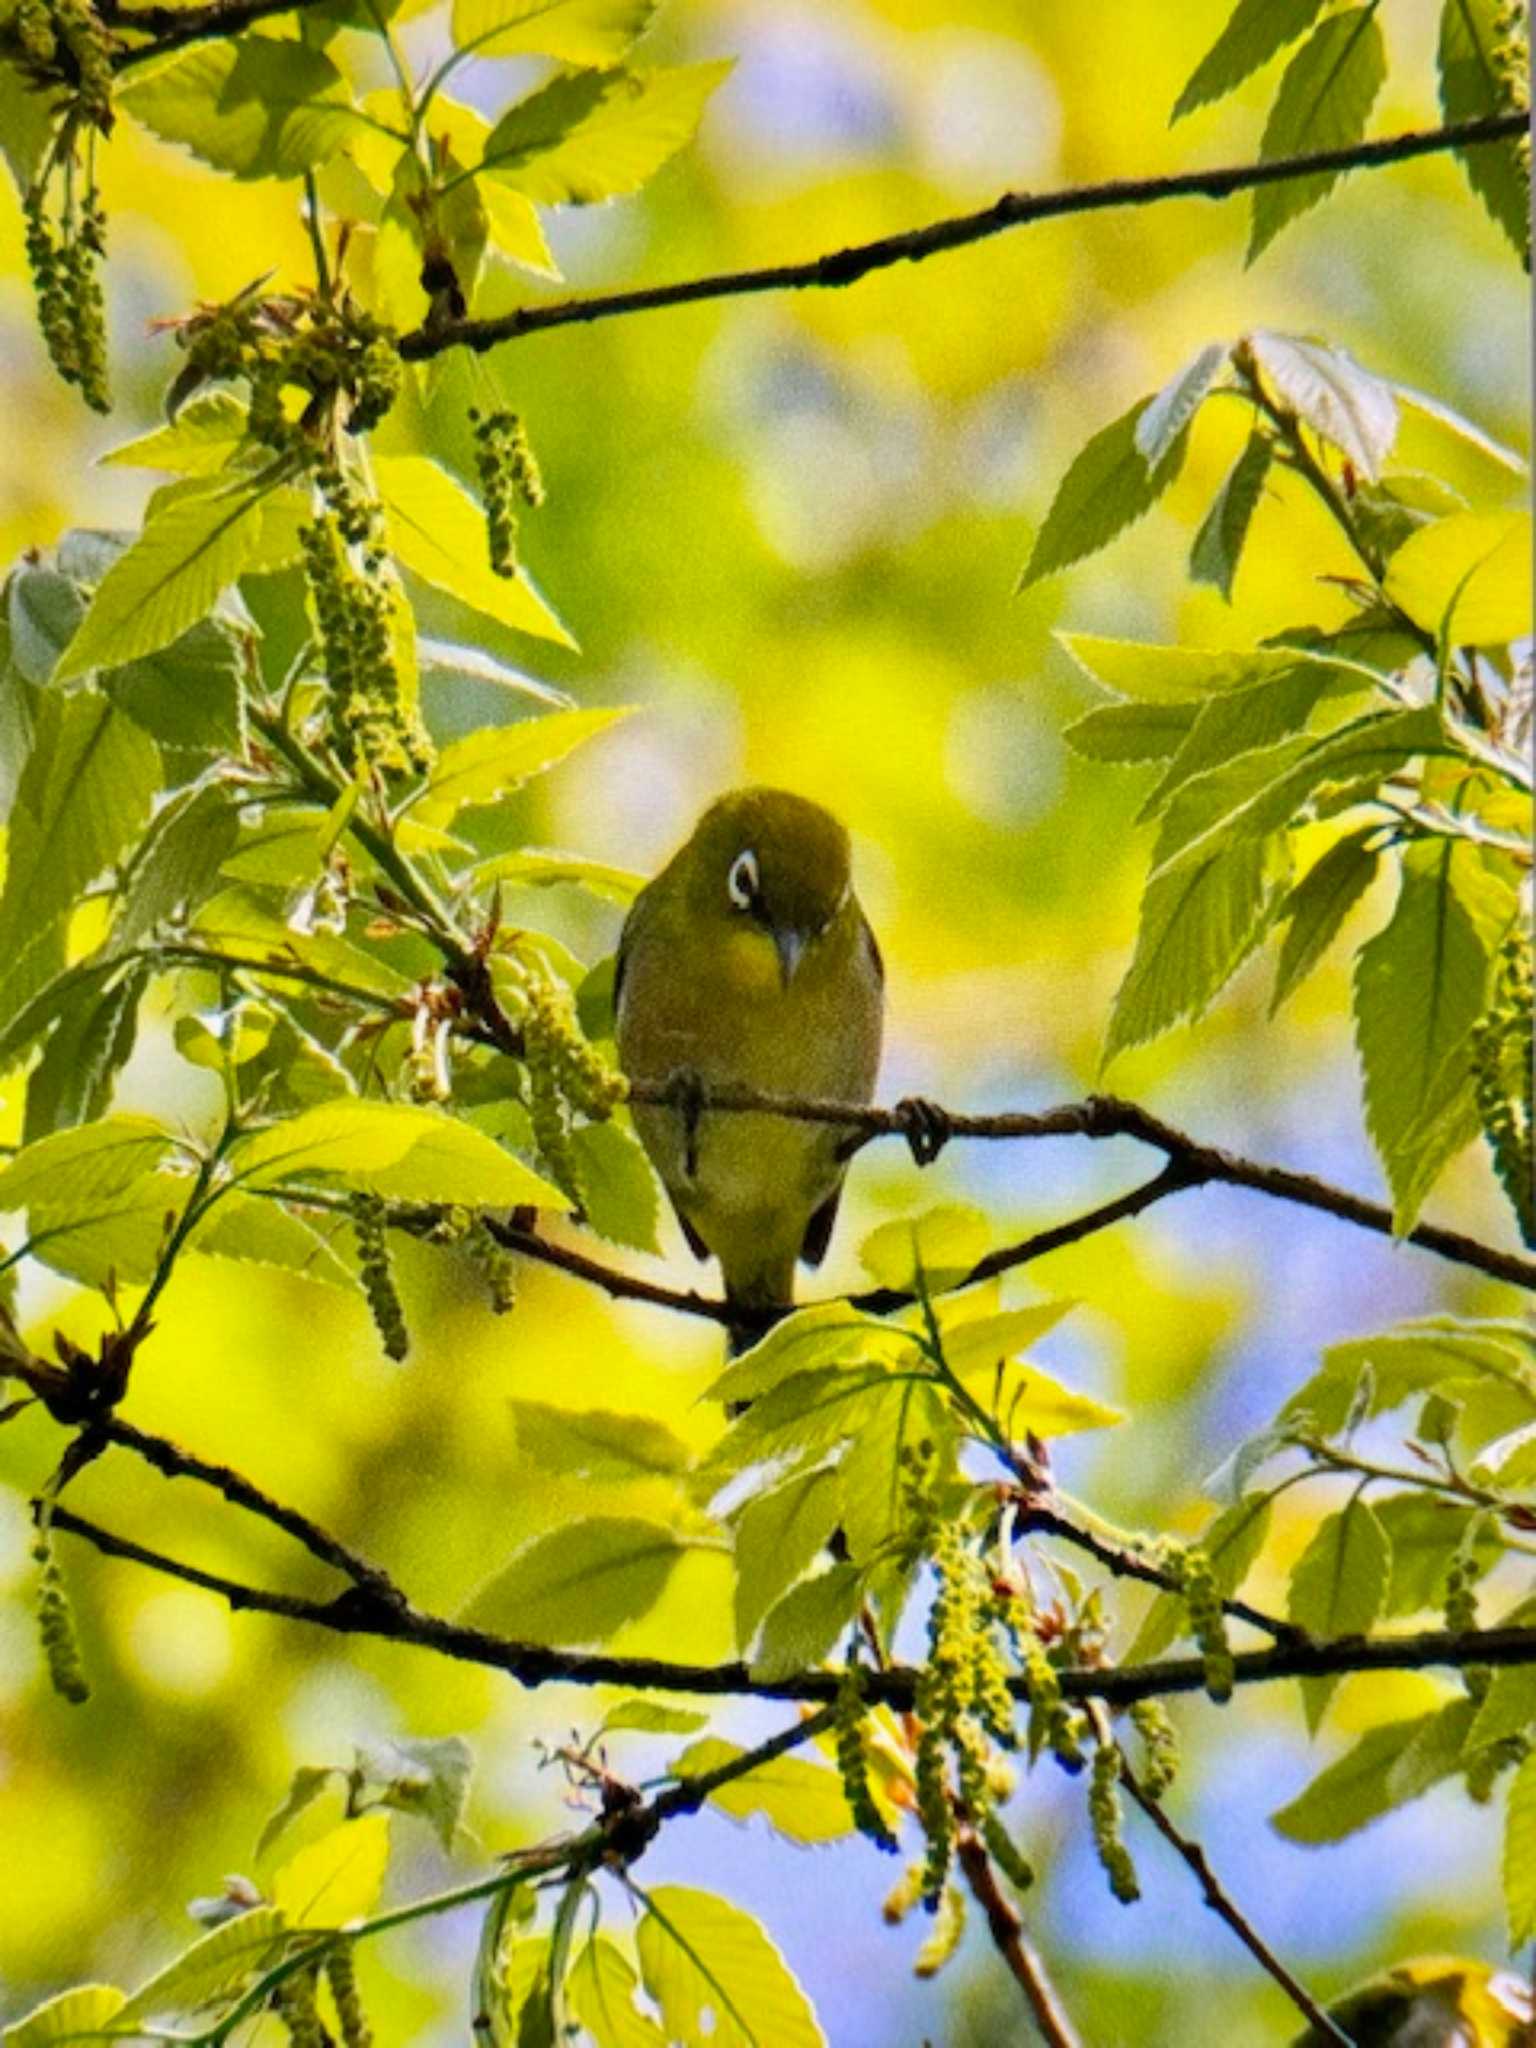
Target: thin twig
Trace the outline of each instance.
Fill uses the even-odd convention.
[[[115,32],[145,32],[152,40],[118,50],[113,57],[114,69],[121,70],[193,43],[235,35],[265,19],[327,4],[327,0],[210,0],[208,5],[185,7],[157,4],[138,7],[110,4],[102,8],[103,20]]]
[[[1158,1801],[1145,1792],[1121,1746],[1121,1780],[1130,1797],[1184,1861],[1201,1885],[1206,1905],[1220,1917],[1324,2039],[1352,2048],[1351,2037],[1338,2025],[1270,1947],[1218,1881],[1201,1846],[1179,1830]]]
[[[971,1891],[983,1909],[993,1945],[1022,1990],[1046,2048],[1081,2048],[1080,2038],[1072,2026],[1038,1954],[1026,1940],[1020,1916],[1003,1893],[983,1844],[970,1827],[963,1827],[956,1837],[956,1856]]]
[[[705,1665],[528,1644],[443,1618],[355,1585],[330,1602],[274,1593],[182,1562],[115,1533],[59,1504],[53,1511],[53,1528],[78,1535],[106,1555],[125,1559],[219,1595],[231,1605],[330,1629],[423,1648],[464,1662],[502,1671],[529,1688],[552,1682],[672,1690],[710,1697],[744,1696],[825,1704],[835,1700],[840,1680],[836,1671],[807,1671],[779,1679],[759,1678],[744,1661]],[[1536,1627],[1507,1627],[1280,1643],[1234,1656],[1234,1683],[1241,1686],[1368,1671],[1536,1665]],[[1207,1679],[1203,1658],[1172,1658],[1118,1668],[1080,1667],[1061,1672],[1063,1696],[1126,1705],[1140,1699],[1201,1691]],[[872,1702],[908,1711],[914,1703],[917,1673],[908,1666],[867,1672],[864,1695]],[[1015,1677],[1009,1687],[1022,1702],[1029,1698],[1025,1681]]]
[[[666,284],[524,307],[496,319],[455,321],[421,327],[402,338],[401,351],[408,359],[425,360],[458,345],[483,350],[536,332],[680,305],[784,290],[847,287],[873,272],[936,255],[1036,221],[1186,197],[1224,199],[1242,191],[1302,177],[1376,167],[1449,150],[1499,142],[1524,132],[1525,116],[1510,113],[1282,159],[1066,188],[1041,194],[1007,192],[983,209],[793,263],[707,275]]]

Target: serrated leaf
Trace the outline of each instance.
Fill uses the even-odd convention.
[[[1138,824],[1156,815],[1179,788],[1194,777],[1258,749],[1267,749],[1305,729],[1333,679],[1325,667],[1300,660],[1290,669],[1260,683],[1214,696],[1201,706],[1186,739],[1138,813]]]
[[[158,741],[175,771],[167,780],[187,779],[220,755],[238,754],[241,748],[242,648],[223,620],[203,619],[167,647],[100,674],[100,684],[115,703]]]
[[[1282,1416],[1308,1417],[1315,1432],[1334,1435],[1356,1411],[1365,1420],[1428,1392],[1492,1382],[1511,1390],[1528,1407],[1536,1405],[1536,1373],[1520,1342],[1506,1324],[1430,1318],[1330,1346],[1323,1352],[1323,1371],[1287,1402]]]
[[[54,2044],[74,2043],[107,2033],[126,2002],[126,1994],[115,1986],[89,1985],[73,1988],[45,2001],[19,2020],[7,2026],[0,2040],[6,2048],[54,2048]]]
[[[1467,1534],[1475,1512],[1443,1496],[1412,1490],[1379,1501],[1374,1511],[1389,1541],[1391,1569],[1382,1610],[1383,1619],[1414,1614],[1442,1605],[1447,1570]],[[1476,1539],[1476,1561],[1480,1572],[1491,1568],[1502,1549],[1495,1532],[1482,1530]]]
[[[685,1472],[693,1461],[689,1448],[665,1423],[640,1413],[603,1410],[575,1410],[538,1402],[514,1399],[509,1403],[520,1458],[546,1473],[600,1480],[632,1481],[644,1477],[671,1476]]]
[[[708,1715],[698,1710],[677,1708],[646,1697],[622,1702],[605,1715],[602,1726],[603,1734],[625,1731],[660,1734],[691,1733],[707,1724]]]
[[[1392,389],[1399,400],[1433,420],[1501,466],[1523,476],[1528,474],[1529,466],[1525,458],[1493,437],[1444,401],[1394,380]]]
[[[1179,474],[1187,444],[1187,430],[1177,435],[1156,469],[1149,467],[1136,442],[1140,423],[1153,399],[1142,400],[1090,439],[1069,466],[1039,530],[1018,587],[1023,588],[1096,552],[1147,512]]]
[[[750,1643],[765,1613],[812,1563],[837,1525],[840,1496],[838,1474],[824,1467],[794,1477],[778,1487],[754,1495],[735,1518],[734,1542],[735,1586],[734,1609],[737,1642],[744,1648]]]
[[[779,1320],[762,1339],[738,1356],[708,1388],[708,1398],[728,1403],[756,1398],[783,1381],[835,1363],[859,1363],[910,1349],[910,1340],[893,1325],[880,1322],[844,1301],[816,1303]]]
[[[647,71],[620,68],[563,73],[509,109],[495,125],[486,143],[480,171],[542,204],[588,204],[635,191],[694,136],[708,99],[733,68],[729,60]]]
[[[389,1815],[376,1812],[350,1819],[293,1855],[271,1878],[271,1903],[283,1911],[294,1926],[338,1928],[371,1912],[379,1899],[391,1849]]]
[[[858,1612],[864,1576],[851,1565],[838,1563],[816,1576],[792,1587],[768,1612],[750,1668],[753,1678],[769,1682],[817,1667],[825,1658]]]
[[[1347,351],[1300,337],[1257,329],[1247,340],[1260,374],[1271,392],[1308,427],[1347,458],[1364,478],[1374,483],[1396,439],[1400,419],[1392,385],[1356,363]],[[1333,16],[1324,28],[1351,17]],[[1266,188],[1289,191],[1290,186]]]
[[[486,56],[543,55],[573,66],[599,66],[615,64],[646,29],[654,13],[658,0],[454,0],[452,23],[454,44],[461,51],[473,46]]]
[[[1179,1021],[1202,1012],[1264,936],[1274,887],[1273,850],[1265,840],[1244,838],[1224,845],[1194,847],[1188,859],[1151,876],[1143,896],[1134,957],[1117,991],[1103,1056],[1106,1065],[1124,1050],[1157,1036]]]
[[[885,1387],[891,1376],[883,1363],[822,1367],[777,1382],[735,1420],[699,1466],[700,1484],[719,1487],[733,1474],[759,1462],[782,1460],[798,1465],[816,1460],[862,1428],[871,1395]]]
[[[1440,1106],[1442,1079],[1482,1011],[1489,959],[1477,926],[1456,886],[1459,866],[1479,860],[1473,848],[1445,840],[1411,846],[1404,855],[1397,907],[1389,924],[1362,948],[1356,960],[1354,993],[1355,1037],[1363,1076],[1366,1122],[1393,1190],[1396,1229],[1411,1227],[1410,1190],[1422,1201],[1422,1161],[1427,1153],[1436,1167],[1445,1161],[1430,1114]]]
[[[250,33],[238,37],[201,42],[135,69],[114,95],[115,103],[164,140],[186,146],[203,161],[238,178],[290,178],[323,162],[344,144],[354,120],[345,79],[328,56],[300,42]]]
[[[1155,472],[1190,425],[1204,400],[1210,395],[1229,360],[1229,347],[1223,343],[1210,343],[1156,394],[1137,418],[1133,442],[1150,471]]]
[[[1438,56],[1440,104],[1448,124],[1512,111],[1511,81],[1501,76],[1493,54],[1509,31],[1502,26],[1499,0],[1444,0],[1440,21]],[[1518,136],[1463,148],[1456,152],[1472,188],[1529,269],[1531,199],[1528,155],[1522,155]]]
[[[753,1918],[728,1901],[690,1887],[663,1885],[650,1890],[636,1936],[642,1976],[672,2040],[702,2041],[706,2011],[714,2017],[707,2036],[712,2048],[826,2048],[825,2037],[804,1994],[771,1939]]]
[[[1197,534],[1190,556],[1189,573],[1192,581],[1214,585],[1230,604],[1233,585],[1255,511],[1262,497],[1272,457],[1272,443],[1266,435],[1255,431],[1220,487]]]
[[[521,848],[476,865],[470,880],[476,889],[499,884],[513,888],[531,887],[544,888],[563,883],[581,887],[600,899],[628,906],[645,883],[645,877],[632,871],[565,852],[534,848]]]
[[[466,682],[487,684],[554,709],[574,709],[574,700],[565,692],[514,669],[483,651],[418,635],[417,648],[419,678],[423,686],[437,682],[456,684]]]
[[[659,1253],[660,1198],[658,1184],[644,1151],[629,1131],[612,1120],[580,1126],[570,1136],[570,1165],[586,1225],[608,1241],[646,1252]]]
[[[1174,122],[1204,105],[1223,98],[1308,28],[1320,10],[1323,0],[1239,0],[1239,4],[1181,91],[1169,120]]]
[[[1288,64],[1261,140],[1260,161],[1265,162],[1349,146],[1359,141],[1386,74],[1385,49],[1373,6],[1361,6],[1331,15],[1319,24]],[[1319,202],[1338,180],[1339,172],[1324,172],[1256,187],[1247,260],[1252,263],[1286,223]]]
[[[54,131],[54,112],[47,93],[40,92],[25,81],[14,64],[0,58],[0,152],[5,158],[19,196],[23,198],[34,182]]]
[[[11,661],[26,681],[41,686],[50,680],[61,653],[78,626],[85,609],[85,595],[77,581],[54,567],[24,561],[9,577],[6,588]]]
[[[1396,551],[1387,569],[1386,593],[1418,624],[1453,645],[1479,646],[1504,645],[1532,634],[1533,608],[1529,571],[1532,542],[1531,514],[1519,511],[1499,514],[1455,513],[1417,531]]]
[[[448,824],[462,809],[495,802],[566,758],[574,749],[629,714],[624,707],[559,712],[510,725],[483,728],[447,745],[441,752],[430,781],[411,805],[408,814],[421,823]]]
[[[102,666],[116,666],[168,646],[212,610],[220,594],[244,575],[274,570],[296,559],[308,506],[298,489],[262,478],[220,476],[169,485],[153,497],[142,534],[106,573],[78,629],[61,658],[55,679],[66,680]]]
[[[1288,1617],[1314,1636],[1325,1640],[1367,1633],[1380,1613],[1385,1596],[1391,1560],[1388,1537],[1368,1502],[1358,1492],[1342,1510],[1328,1516],[1319,1526],[1290,1574]],[[1308,1727],[1314,1734],[1338,1679],[1326,1677],[1302,1682]]]
[[[1064,729],[1061,737],[1077,752],[1091,759],[1119,763],[1133,763],[1166,758],[1176,753],[1186,737],[1196,712],[1196,706],[1176,703],[1145,702],[1107,705],[1094,709]]]
[[[356,1762],[372,1793],[391,1809],[420,1817],[432,1827],[446,1853],[452,1853],[466,1802],[473,1765],[472,1749],[462,1736],[437,1738],[393,1738],[358,1748]]]
[[[374,455],[373,466],[383,508],[389,549],[405,567],[428,583],[508,627],[573,648],[577,645],[522,568],[513,579],[495,575],[488,563],[483,512],[461,485],[433,460],[423,455]]]
[[[634,1999],[640,1982],[634,1968],[612,1940],[597,1933],[590,1938],[566,1977],[565,1988],[572,2012],[601,2048],[666,2048],[666,2037],[653,2019],[637,2010]]]
[[[0,1170],[0,1210],[16,1210],[44,1203],[53,1219],[88,1214],[95,1203],[122,1193],[154,1172],[171,1147],[171,1133],[151,1118],[136,1114],[119,1114],[42,1138],[13,1155]]]
[[[343,1179],[347,1184],[404,1201],[450,1202],[488,1206],[534,1205],[565,1208],[568,1199],[475,1127],[425,1106],[348,1100],[328,1102],[235,1142],[225,1156],[230,1175],[250,1191],[273,1186],[296,1174],[322,1173]]]
[[[256,1845],[256,1860],[260,1862],[296,1819],[300,1817],[326,1789],[332,1779],[345,1776],[336,1766],[299,1766],[294,1770],[286,1796],[264,1824]]]
[[[934,1207],[915,1217],[896,1219],[879,1226],[864,1239],[859,1248],[860,1261],[876,1286],[909,1293],[923,1285],[932,1293],[942,1292],[965,1278],[990,1248],[990,1227],[984,1211],[967,1205],[950,1204]]]
[[[139,1005],[151,972],[144,962],[130,962],[115,979],[77,983],[78,999],[64,1010],[27,1082],[23,1142],[30,1143],[52,1131],[99,1119],[108,1108],[117,1076],[134,1048]]]
[[[278,1958],[289,1922],[281,1907],[266,1905],[252,1908],[206,1934],[134,1993],[115,2015],[115,2024],[129,2034],[129,2022],[161,2016],[197,2013],[199,2009],[240,1992],[252,1978]]]
[[[1468,1748],[1476,1748],[1525,1732],[1536,1725],[1536,1666],[1508,1666],[1495,1669],[1491,1675],[1488,1689],[1480,1704],[1468,1738]]]
[[[178,793],[158,811],[131,858],[119,894],[113,941],[122,946],[133,945],[165,921],[201,902],[216,885],[219,865],[238,837],[238,808],[228,787],[213,783]]]
[[[1371,844],[1377,830],[1373,826],[1338,840],[1293,887],[1277,914],[1285,926],[1270,1006],[1271,1017],[1318,964],[1338,934],[1350,912],[1368,890],[1378,870],[1381,852]]]
[[[103,466],[135,466],[194,476],[207,476],[222,471],[245,435],[248,416],[246,405],[231,392],[215,391],[196,398],[180,409],[174,422],[122,443],[96,459]]]
[[[942,1476],[953,1457],[954,1422],[935,1385],[900,1378],[866,1400],[859,1428],[837,1467],[839,1516],[851,1560],[859,1566],[872,1567],[887,1553],[898,1532],[912,1524],[913,1516],[902,1453],[927,1440],[940,1452],[939,1469]]]
[[[802,1759],[784,1755],[710,1791],[708,1801],[733,1818],[743,1821],[760,1814],[783,1839],[800,1844],[818,1844],[845,1838],[855,1827],[842,1784],[835,1772]],[[707,1774],[747,1754],[739,1745],[708,1735],[690,1745],[670,1765],[671,1774],[682,1780]]]
[[[1506,1818],[1503,1863],[1504,1898],[1512,1950],[1521,1947],[1536,1931],[1536,1751],[1524,1759],[1510,1786]]]
[[[1301,658],[1295,649],[1214,650],[1129,641],[1090,634],[1058,632],[1055,637],[1069,657],[1093,680],[1117,695],[1159,707],[1198,708],[1202,700],[1228,692],[1243,690],[1291,672]]]
[[[1311,1846],[1340,1841],[1414,1795],[1398,1791],[1392,1776],[1401,1758],[1441,1717],[1435,1712],[1392,1722],[1370,1729],[1351,1749],[1320,1773],[1299,1795],[1270,1817],[1270,1825],[1288,1840]],[[1454,1760],[1447,1760],[1442,1776],[1454,1767]]]
[[[633,1517],[596,1517],[563,1526],[528,1543],[474,1595],[463,1617],[472,1626],[504,1630],[525,1641],[559,1644],[604,1642],[621,1627],[649,1612],[660,1598],[675,1567],[690,1547],[686,1539],[662,1524]]]

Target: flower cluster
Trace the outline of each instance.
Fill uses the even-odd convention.
[[[319,634],[330,697],[330,738],[337,754],[352,773],[363,767],[383,776],[424,771],[430,765],[431,745],[416,713],[406,707],[396,649],[396,622],[404,600],[389,558],[378,542],[373,518],[369,516],[361,562],[354,560],[343,516],[327,505],[300,534],[306,583]]]
[[[1123,1818],[1119,1789],[1123,1760],[1113,1739],[1100,1740],[1094,1751],[1088,1800],[1092,1838],[1114,1897],[1123,1904],[1134,1903],[1140,1896],[1140,1887],[1132,1860],[1123,1838]]]
[[[76,125],[84,123],[106,135],[112,128],[113,39],[89,0],[20,0],[0,30],[0,53],[11,58],[34,89],[64,88],[68,94],[66,121]]]
[[[624,1076],[606,1062],[583,1033],[570,989],[547,974],[503,956],[496,989],[513,1025],[520,1030],[528,1076],[529,1109],[535,1143],[553,1179],[575,1199],[579,1199],[576,1163],[571,1143],[574,1117],[604,1121],[628,1094]]]
[[[343,2048],[371,2048],[373,2037],[362,2003],[357,1983],[354,1952],[351,1942],[341,1941],[327,1951],[324,1963],[325,1974],[340,2025]]]
[[[1166,1709],[1160,1700],[1148,1698],[1134,1702],[1129,1710],[1129,1717],[1143,1745],[1144,1759],[1141,1775],[1142,1788],[1151,1799],[1161,1798],[1174,1782],[1179,1766],[1179,1746],[1177,1733]]]
[[[1182,1596],[1190,1629],[1205,1662],[1205,1691],[1214,1702],[1224,1703],[1230,1699],[1236,1678],[1221,1594],[1209,1555],[1197,1545],[1184,1546],[1170,1541],[1160,1549],[1159,1561],[1171,1588]]]
[[[89,1698],[91,1689],[83,1666],[71,1602],[53,1551],[51,1532],[46,1525],[40,1527],[31,1553],[40,1570],[35,1601],[41,1646],[54,1691],[73,1704],[82,1704]]]
[[[75,204],[72,179],[66,179],[62,211],[51,215],[47,182],[34,183],[24,198],[25,249],[37,303],[40,330],[53,367],[65,382],[76,385],[91,409],[104,413],[110,410],[104,301],[98,268],[105,248],[105,220],[93,184],[88,182],[83,199]]]
[[[344,293],[333,299],[298,293],[258,297],[248,294],[222,305],[203,308],[179,325],[179,338],[187,359],[172,388],[172,409],[208,381],[245,382],[250,392],[248,430],[253,439],[307,469],[328,469],[335,481],[334,436],[340,430],[359,435],[380,423],[402,390],[404,373],[391,330]]]
[[[900,1845],[875,1800],[870,1782],[868,1758],[864,1737],[866,1714],[863,1696],[863,1672],[858,1665],[849,1665],[844,1671],[837,1694],[835,1728],[836,1759],[848,1805],[858,1831],[884,1851],[896,1854]]]
[[[484,415],[472,408],[469,414],[475,442],[475,458],[486,516],[489,562],[495,574],[510,578],[517,572],[518,503],[536,507],[543,503],[545,494],[542,478],[521,417],[504,409]]]
[[[1495,966],[1493,1002],[1474,1030],[1471,1052],[1479,1116],[1492,1153],[1495,1170],[1512,1206],[1526,1244],[1536,1244],[1536,1105],[1532,1105],[1536,1063],[1536,1027],[1533,1023],[1532,940],[1522,924],[1505,941]]]
[[[348,1199],[364,1293],[386,1356],[399,1361],[408,1354],[409,1336],[394,1276],[387,1236],[386,1209],[381,1197],[358,1191]]]

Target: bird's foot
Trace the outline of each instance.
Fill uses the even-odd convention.
[[[949,1114],[939,1105],[921,1097],[907,1097],[896,1103],[894,1112],[900,1131],[907,1141],[916,1165],[924,1167],[935,1161],[953,1134]]]
[[[665,1085],[665,1099],[681,1116],[683,1131],[685,1172],[690,1181],[698,1176],[698,1132],[707,1101],[707,1090],[703,1077],[695,1067],[680,1067],[670,1074]]]

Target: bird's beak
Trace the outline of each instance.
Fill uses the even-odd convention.
[[[780,964],[782,985],[786,990],[792,981],[810,938],[810,934],[794,927],[777,927],[773,935]]]

